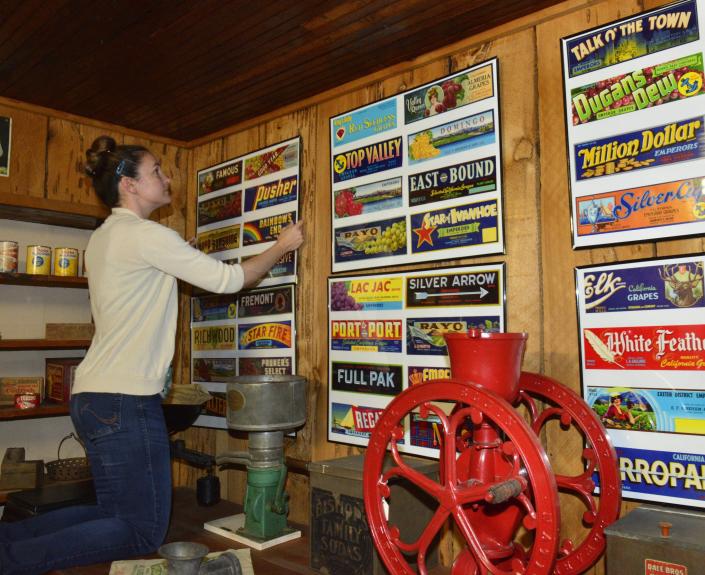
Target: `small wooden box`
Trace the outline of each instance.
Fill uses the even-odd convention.
[[[91,323],[47,323],[45,326],[45,338],[52,340],[91,340],[94,334],[94,325]]]
[[[14,406],[15,394],[30,393],[34,393],[39,394],[41,402],[44,398],[44,377],[0,377],[0,406]]]
[[[76,367],[80,364],[83,358],[46,358],[46,396],[48,400],[60,403],[68,403],[70,398],[74,375]]]
[[[41,460],[31,460],[29,461],[25,459],[25,449],[14,447],[6,450],[0,465],[0,490],[23,489],[33,489],[42,485],[44,474],[44,462]]]

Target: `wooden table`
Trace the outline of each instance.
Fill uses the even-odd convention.
[[[202,527],[204,522],[242,512],[242,507],[230,502],[223,501],[211,507],[202,507],[197,504],[195,491],[184,488],[177,488],[174,493],[171,523],[167,536],[167,542],[180,541],[190,541],[204,543],[212,551],[243,548],[242,544],[206,531]],[[263,551],[251,550],[255,575],[314,575],[318,573],[309,568],[309,541],[307,528],[302,528],[302,538],[278,545]],[[87,566],[64,569],[52,572],[51,575],[108,575],[111,563],[104,563]],[[149,558],[157,558],[156,553]]]

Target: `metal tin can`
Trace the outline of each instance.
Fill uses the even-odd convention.
[[[50,275],[51,269],[51,259],[52,251],[51,247],[34,245],[27,248],[26,273],[36,275]]]
[[[0,241],[0,272],[5,273],[17,273],[18,249],[18,243],[14,241]]]
[[[78,276],[78,261],[79,257],[78,250],[74,248],[55,248],[54,253],[54,260],[53,273],[57,276]]]
[[[33,393],[21,393],[15,395],[15,407],[19,409],[26,409],[35,408],[39,406],[40,399],[39,394]]]

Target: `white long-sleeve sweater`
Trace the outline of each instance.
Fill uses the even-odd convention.
[[[95,325],[95,334],[86,356],[77,369],[72,393],[105,392],[152,396],[162,390],[166,373],[174,352],[178,306],[176,277],[214,293],[235,293],[243,287],[244,275],[241,266],[225,264],[193,248],[174,231],[153,221],[143,219],[127,208],[113,208],[112,213],[91,236],[85,254],[92,313]]]

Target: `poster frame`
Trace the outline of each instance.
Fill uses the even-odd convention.
[[[504,206],[504,177],[502,161],[502,133],[499,59],[494,57],[392,96],[344,111],[329,118],[328,128],[331,174],[331,273],[349,273],[407,264],[424,264],[469,257],[504,254],[506,249]],[[417,133],[443,127],[447,123],[457,123],[488,111],[493,113],[493,142],[479,146],[461,154],[452,154],[444,161],[433,160],[410,166],[408,149],[411,137]],[[494,159],[494,190],[470,192],[444,200],[412,206],[409,201],[409,177],[452,167],[460,163],[478,163],[488,157]],[[492,94],[448,109],[434,116],[432,122],[428,117],[405,122],[405,98],[476,71],[481,71],[488,65],[492,71]],[[401,204],[387,210],[381,209],[372,217],[354,219],[354,224],[336,223],[336,193],[347,190],[345,182],[356,187],[383,183],[397,178],[401,179]],[[401,139],[402,164],[394,168],[336,181],[335,157],[357,150],[385,144],[395,138]],[[419,235],[424,250],[411,248],[416,237],[411,227],[411,216],[427,216],[447,220],[454,218],[456,208],[467,208],[467,214],[476,214],[470,219],[477,220],[476,227],[495,221],[494,232],[491,225],[486,228],[463,232],[458,225],[454,231],[455,239],[447,240],[451,245],[441,248],[429,248]],[[390,102],[396,103],[396,125],[392,128],[351,141],[338,150],[334,141],[335,122]],[[381,251],[382,255],[354,253],[363,251],[360,247],[348,246],[353,258],[342,262],[343,254],[336,251],[340,243],[335,231],[340,230],[352,237],[363,235],[372,227],[379,228],[376,233],[383,233],[386,228],[403,221],[405,232],[404,250]],[[479,222],[479,213],[492,213],[493,209],[496,215],[485,222]],[[429,216],[432,211],[440,211],[445,208],[448,213]],[[469,153],[470,159],[461,158]],[[419,229],[426,231],[423,224]],[[474,184],[464,182],[468,187]]]
[[[217,256],[216,259],[233,263],[241,263],[243,258],[260,253],[272,245],[277,238],[256,244],[256,248],[245,249],[245,225],[249,222],[256,222],[258,218],[253,216],[258,208],[247,211],[248,191],[254,188],[247,183],[247,161],[282,147],[282,162],[286,162],[285,155],[287,147],[295,143],[298,152],[295,165],[265,173],[249,180],[259,186],[277,182],[277,190],[272,190],[271,195],[286,197],[290,193],[287,182],[296,177],[296,195],[292,221],[297,221],[300,216],[302,188],[301,170],[303,151],[303,138],[299,135],[248,152],[205,167],[196,172],[196,236],[203,227],[208,231],[226,230],[229,226],[238,225],[237,247],[226,251],[230,257]],[[297,362],[296,335],[296,287],[298,280],[298,257],[295,251],[282,257],[282,268],[286,273],[280,277],[265,277],[254,286],[231,295],[237,302],[237,313],[236,318],[206,322],[211,327],[234,326],[236,341],[235,349],[225,352],[216,353],[211,359],[232,359],[237,375],[240,371],[240,359],[273,357],[273,352],[267,350],[243,352],[240,348],[240,301],[242,297],[264,291],[275,291],[279,289],[290,289],[292,310],[282,321],[290,321],[290,351],[280,356],[290,358],[292,373],[295,373]],[[239,215],[233,216],[227,213],[224,219],[214,219],[199,226],[200,203],[234,194],[239,194]],[[225,394],[227,381],[194,381],[194,362],[198,359],[203,359],[199,351],[194,358],[194,336],[193,303],[195,298],[221,295],[226,298],[228,294],[209,294],[200,290],[190,296],[189,348],[190,353],[189,380],[215,393]],[[194,426],[227,429],[226,417],[218,415],[207,415],[204,407],[204,413],[194,422]],[[280,203],[286,209],[276,209],[278,202],[263,208],[272,217],[290,214],[294,199]],[[211,175],[218,188],[201,193],[207,175]],[[234,168],[224,173],[218,182],[217,169]],[[254,207],[257,203],[260,194],[256,192],[257,196],[252,200]],[[284,176],[277,176],[278,171],[284,172]],[[276,317],[275,313],[263,317]],[[251,317],[248,323],[255,323]],[[229,182],[228,177],[235,179]]]
[[[371,409],[384,409],[395,397],[409,387],[409,368],[421,366],[446,372],[442,378],[449,376],[449,363],[446,355],[415,354],[411,355],[406,352],[409,346],[406,321],[410,319],[424,319],[423,315],[433,315],[433,309],[446,309],[441,306],[417,306],[410,309],[406,304],[407,278],[415,276],[447,276],[488,272],[499,273],[496,303],[486,304],[485,309],[490,307],[498,312],[491,315],[499,318],[499,331],[506,331],[507,311],[506,276],[506,262],[497,261],[472,264],[462,264],[438,268],[427,268],[402,271],[363,273],[329,276],[327,284],[328,311],[327,340],[328,345],[327,362],[328,375],[327,438],[329,442],[363,447],[367,447],[367,439],[359,437],[352,438],[332,431],[333,423],[333,406],[338,398],[350,397],[350,391],[334,391],[332,373],[334,362],[353,364],[358,356],[351,352],[352,358],[346,360],[347,354],[342,355],[340,350],[331,349],[332,336],[331,329],[333,319],[331,301],[332,284],[336,282],[372,280],[376,278],[398,278],[402,281],[400,307],[376,312],[370,311],[369,320],[396,320],[392,315],[396,313],[402,324],[401,354],[395,355],[392,367],[399,365],[401,369],[401,380],[400,391],[392,395],[368,394],[357,392],[359,397],[366,396],[369,404],[369,395],[375,395]],[[409,445],[400,445],[400,451],[409,454],[437,458],[437,452],[430,448]],[[480,318],[488,314],[478,310],[479,306],[465,305],[468,312],[464,315]],[[385,365],[385,359],[375,360],[374,355],[366,365]],[[436,318],[454,318],[446,310]],[[462,306],[455,306],[459,309],[455,315],[462,315]],[[408,427],[404,436],[410,438]],[[359,317],[361,312],[356,310],[355,317]]]
[[[10,177],[12,140],[12,117],[6,116],[0,116],[0,177]]]
[[[698,156],[690,159],[678,159],[670,164],[663,162],[647,170],[627,168],[596,176],[592,181],[576,179],[578,169],[573,152],[577,145],[602,142],[603,150],[616,150],[619,136],[624,132],[616,127],[625,115],[631,121],[629,131],[634,131],[634,124],[646,130],[653,126],[665,128],[676,122],[699,119],[703,130],[705,117],[702,113],[703,104],[699,97],[705,93],[702,85],[694,98],[682,98],[665,106],[658,105],[649,111],[642,109],[614,117],[608,115],[604,120],[575,126],[571,106],[571,91],[615,78],[624,72],[642,72],[676,60],[691,52],[702,61],[705,47],[705,4],[702,0],[679,0],[670,4],[647,10],[564,37],[560,39],[563,94],[563,103],[568,181],[568,207],[570,215],[572,245],[574,250],[602,246],[694,237],[705,232],[705,143],[702,132],[694,143]],[[596,46],[603,42],[602,48],[589,47],[604,59],[610,46],[601,35],[613,34],[620,41],[620,27],[657,17],[662,13],[691,5],[695,7],[695,38],[661,47],[656,40],[651,44],[645,38],[650,35],[648,31],[634,32],[633,36],[643,38],[646,53],[600,65],[591,71],[571,75],[569,44],[583,39],[590,47],[590,38],[601,38],[592,43]],[[667,221],[668,205],[660,209],[656,199],[659,192],[652,192],[652,187],[675,183],[669,191],[675,196],[680,180],[696,187],[693,198],[678,198],[678,215],[670,215],[672,221]],[[598,167],[618,167],[606,151]],[[631,199],[635,198],[637,209],[624,208],[618,216],[613,210],[619,205],[628,206]],[[578,209],[580,199],[591,205]],[[671,152],[669,158],[682,158],[678,152]],[[654,151],[666,153],[668,148]],[[633,161],[628,155],[624,161]],[[625,204],[616,204],[615,198]],[[618,47],[611,46],[615,53]]]
[[[292,375],[296,373],[297,365],[296,324],[296,285],[292,283],[245,290],[234,294],[198,294],[191,297],[189,302],[190,316],[190,341],[191,351],[189,375],[190,382],[201,386],[208,391],[219,394],[225,394],[228,382],[234,377],[242,375],[254,375],[241,373],[243,359],[263,360],[261,361],[289,359],[288,373],[279,372],[271,375]],[[193,334],[194,326],[202,322],[194,322],[194,302],[199,296],[206,297],[230,296],[236,300],[236,317],[229,319],[204,320],[204,327],[232,326],[237,339],[237,344],[232,352],[212,350],[211,357],[203,356],[200,351],[196,351],[198,357],[194,357]],[[240,319],[245,325],[249,325],[258,317],[268,318],[265,324],[280,322],[290,322],[290,349],[283,348],[279,351],[273,347],[260,350],[240,350]],[[275,313],[252,316],[240,316],[241,299],[265,292],[276,292],[287,289],[290,293],[290,302],[291,310],[284,313]],[[194,378],[194,365],[199,359],[220,360],[232,360],[236,374],[224,376],[216,380],[206,381],[202,378]],[[197,427],[203,427],[219,429],[227,429],[226,417],[208,412],[210,408],[206,405],[193,425]]]
[[[196,233],[197,239],[200,228],[208,228],[207,232],[227,228],[225,224],[218,226],[213,224],[225,222],[234,222],[230,225],[239,225],[238,247],[226,251],[231,257],[215,257],[226,261],[242,263],[242,257],[248,257],[262,252],[272,245],[276,238],[260,243],[256,249],[244,245],[245,224],[256,221],[256,217],[248,217],[245,208],[247,186],[245,174],[241,174],[240,182],[222,187],[214,191],[201,194],[199,190],[201,185],[201,177],[220,168],[236,164],[241,161],[241,171],[245,171],[245,162],[249,159],[263,154],[282,146],[288,146],[296,141],[298,150],[298,160],[295,167],[295,173],[285,177],[289,180],[294,174],[297,180],[297,188],[294,212],[294,222],[300,218],[301,210],[302,183],[301,172],[303,150],[303,139],[301,135],[280,141],[228,159],[198,170],[196,174]],[[202,226],[198,226],[199,206],[202,197],[206,200],[213,199],[240,191],[240,215],[222,220],[210,222]],[[278,278],[273,278],[267,275],[254,287],[262,287],[298,283],[298,256],[296,252],[290,252],[281,259],[293,259],[292,271]],[[270,210],[274,215],[285,214],[287,210],[275,211]],[[265,178],[277,172],[266,174],[260,177]],[[292,201],[281,204],[285,206],[294,202]],[[276,176],[271,178],[272,182],[276,180]],[[261,183],[270,183],[268,179]],[[261,180],[256,177],[253,181]],[[252,209],[253,215],[257,211]],[[288,168],[284,172],[294,168]]]
[[[705,383],[698,389],[696,373],[702,379],[703,371],[671,368],[678,360],[665,363],[663,369],[654,368],[644,351],[632,353],[625,345],[621,350],[602,340],[607,329],[632,335],[635,343],[651,328],[666,330],[671,327],[687,328],[705,319],[705,301],[703,273],[705,253],[692,253],[577,266],[574,270],[581,396],[598,415],[617,451],[622,479],[622,496],[626,499],[700,508],[705,507],[703,496],[689,498],[682,495],[669,495],[667,486],[659,490],[652,486],[651,479],[657,467],[676,465],[678,459],[705,462]],[[672,289],[657,268],[664,265],[674,268],[681,263],[687,263],[698,297],[690,306],[674,303]],[[595,352],[588,349],[584,332],[589,329],[605,344],[607,360],[623,368],[627,362],[632,362],[632,369],[587,367],[588,355],[594,358]],[[633,401],[634,410],[627,406],[635,422],[611,420],[608,412],[602,413],[611,403],[614,396]],[[635,472],[631,456],[651,462],[649,478]],[[585,300],[593,295],[599,299],[591,308],[608,303],[591,313]],[[648,303],[631,305],[623,303],[631,297]],[[610,353],[623,350],[625,354],[609,357]],[[593,365],[599,365],[601,360],[590,359]],[[705,487],[705,473],[699,481]],[[684,399],[673,400],[677,393]],[[680,493],[674,486],[673,494]]]

